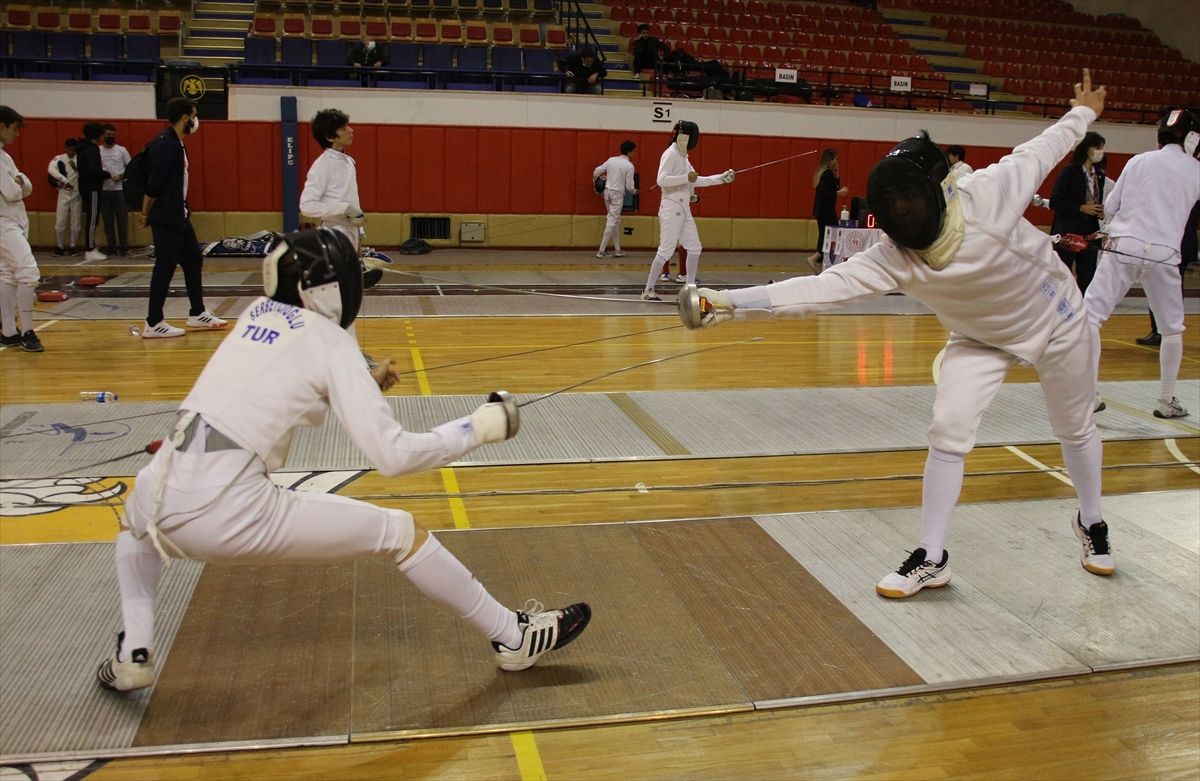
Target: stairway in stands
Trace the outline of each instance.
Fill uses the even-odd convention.
[[[252,24],[255,6],[254,0],[197,0],[192,18],[188,22],[183,44],[182,56],[187,59],[197,60],[205,65],[221,65],[242,60],[244,52],[244,40]]]

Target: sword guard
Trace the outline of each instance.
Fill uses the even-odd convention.
[[[520,414],[519,407],[514,397],[507,390],[498,390],[492,392],[488,398],[488,403],[500,403],[505,410],[507,423],[507,434],[506,439],[510,439],[518,433],[520,426]]]

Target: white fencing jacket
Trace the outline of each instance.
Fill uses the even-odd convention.
[[[58,194],[79,197],[77,159],[70,157],[65,153],[53,157],[48,166],[48,174],[60,182],[71,185],[74,189],[70,190],[60,190]],[[60,161],[68,174],[64,177],[59,167]]]
[[[700,177],[693,183],[688,181],[688,175],[695,171],[686,155],[682,154],[677,145],[673,143],[662,153],[656,182],[662,191],[662,202],[669,201],[681,205],[686,213],[690,214],[690,199],[695,188],[719,185],[724,183],[720,175]]]
[[[610,158],[593,171],[593,180],[604,172],[606,176],[606,189],[624,193],[632,193],[635,189],[634,181],[635,167],[628,157],[624,155],[618,155]]]
[[[313,163],[308,172],[299,205],[302,215],[315,222],[341,230],[357,244],[360,228],[353,225],[344,215],[352,207],[361,210],[357,182],[355,161],[349,155],[328,148]]]
[[[1128,161],[1112,191],[1104,201],[1108,234],[1114,238],[1129,237],[1178,250],[1189,215],[1200,195],[1200,161],[1190,156],[1177,144],[1171,144],[1160,149],[1139,154]]]
[[[18,170],[12,157],[3,148],[4,144],[0,143],[0,221],[18,227],[28,235],[29,221],[23,199],[32,194],[33,189],[32,182]]]

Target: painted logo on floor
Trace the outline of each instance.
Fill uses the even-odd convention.
[[[24,479],[0,481],[0,516],[19,517],[53,513],[75,506],[103,503],[127,493],[128,485],[121,481],[106,485],[101,482],[104,478],[72,477],[70,478]]]

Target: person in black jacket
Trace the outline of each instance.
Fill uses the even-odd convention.
[[[78,185],[81,198],[84,233],[84,244],[87,249],[85,256],[86,260],[100,261],[108,259],[96,246],[95,238],[100,215],[99,200],[104,181],[111,176],[103,167],[100,152],[96,142],[104,134],[104,128],[101,122],[91,121],[84,124],[82,128],[83,137],[77,141],[76,155],[78,170]]]
[[[640,78],[641,70],[653,70],[660,61],[672,52],[670,47],[665,43],[649,34],[649,24],[640,24],[637,29],[637,36],[632,42],[633,59],[631,69],[634,78]]]
[[[563,93],[587,92],[593,94],[602,94],[602,88],[601,81],[608,73],[591,48],[584,48],[580,52],[571,54],[559,63],[560,68],[564,73],[566,77],[563,88]]]
[[[830,148],[823,151],[818,167],[814,175],[815,199],[812,213],[818,224],[818,250],[807,261],[816,274],[822,269],[822,255],[820,248],[823,242],[826,227],[837,224],[838,218],[836,207],[837,198],[848,194],[848,188],[841,188],[836,150]]]
[[[381,46],[369,36],[364,34],[362,41],[353,43],[349,48],[347,59],[347,64],[352,66],[375,67],[387,67],[390,62],[389,56],[385,47]]]
[[[1071,159],[1055,180],[1049,203],[1055,214],[1051,229],[1052,234],[1073,234],[1088,236],[1099,230],[1100,221],[1103,217],[1103,198],[1105,182],[1104,167],[1104,153],[1105,139],[1095,131],[1087,133],[1075,149]],[[1098,249],[1093,248],[1072,252],[1059,245],[1055,245],[1056,252],[1067,268],[1074,268],[1080,291],[1085,293],[1096,271]]]
[[[151,279],[147,316],[142,338],[181,337],[186,331],[172,326],[164,320],[163,308],[176,266],[182,267],[190,304],[187,326],[194,328],[223,328],[228,324],[214,315],[204,305],[201,273],[202,257],[187,205],[187,154],[183,139],[198,129],[197,105],[187,98],[175,97],[167,105],[169,127],[158,134],[146,148],[146,182],[142,208],[137,218],[140,227],[150,226],[154,240],[155,262]]]

